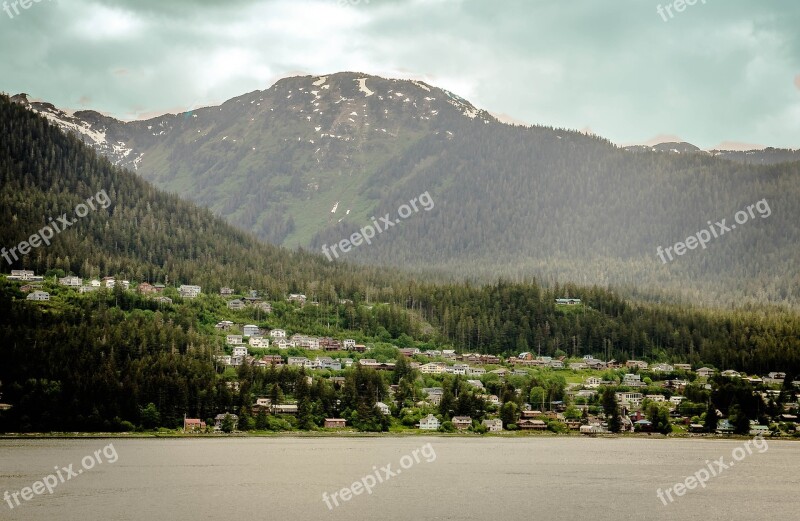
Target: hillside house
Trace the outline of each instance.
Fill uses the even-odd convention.
[[[248,337],[259,336],[261,335],[261,331],[259,327],[255,325],[250,324],[243,327],[243,336]]]
[[[59,279],[59,284],[64,286],[71,287],[79,287],[83,285],[83,281],[80,277],[74,276],[67,276]]]
[[[454,427],[458,430],[465,430],[469,429],[472,425],[472,421],[471,417],[467,416],[454,416],[451,421]]]
[[[420,421],[417,425],[419,429],[424,430],[437,430],[441,427],[441,423],[438,418],[430,414],[422,419]]]
[[[487,428],[489,432],[502,432],[503,428],[503,424],[501,419],[486,419],[488,420],[483,420],[482,424]]]
[[[179,293],[182,298],[195,298],[201,294],[201,287],[194,285],[181,285],[179,288]]]
[[[26,296],[26,300],[31,301],[50,301],[50,295],[48,292],[40,291],[34,291]]]

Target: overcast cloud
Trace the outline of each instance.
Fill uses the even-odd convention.
[[[451,90],[482,108],[522,122],[588,130],[622,144],[646,141],[658,135],[672,135],[708,149],[724,142],[800,148],[800,3],[796,0],[699,0],[666,22],[657,12],[658,1],[644,0],[367,0],[167,0],[42,0],[26,9],[0,11],[0,90],[13,94],[22,92],[70,109],[89,108],[129,120],[221,101],[253,90],[266,88],[284,76],[352,71],[395,77],[417,78]]]

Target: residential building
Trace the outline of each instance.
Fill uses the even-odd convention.
[[[345,350],[350,350],[356,347],[356,341],[352,339],[345,339],[343,342],[343,346]]]
[[[288,298],[287,297],[287,301],[292,302],[299,303],[301,306],[306,304],[307,299],[306,295],[302,294],[290,294]]]
[[[454,427],[458,430],[466,430],[472,426],[472,421],[471,417],[467,416],[454,416],[451,421]]]
[[[64,286],[73,287],[79,287],[83,285],[83,281],[80,277],[74,276],[67,276],[59,279],[59,284]]]
[[[691,371],[691,364],[679,363],[675,363],[677,364],[673,364],[675,369],[677,370],[688,371],[686,372]]]
[[[143,295],[147,295],[152,294],[156,292],[154,286],[146,282],[143,282],[138,285],[136,289],[139,294]]]
[[[35,275],[34,271],[24,270],[11,270],[11,274],[6,277],[9,280],[29,281],[34,282],[39,281],[43,281],[43,277]]]
[[[716,372],[713,368],[704,367],[699,369],[696,372],[699,377],[704,377],[706,378],[711,376]]]
[[[431,414],[420,420],[420,422],[416,425],[422,430],[437,430],[441,427],[441,423],[438,418]]]
[[[233,430],[236,430],[238,426],[238,421],[239,419],[237,415],[233,414],[218,414],[215,418],[215,425],[214,429],[217,431],[222,431],[222,424],[225,420],[226,416],[229,416],[232,422],[233,426]]]
[[[491,432],[502,432],[503,428],[503,424],[501,419],[486,419],[488,420],[483,420],[482,424]]]
[[[310,362],[308,358],[304,357],[294,356],[289,356],[287,360],[287,365],[291,366],[304,367]]]
[[[473,387],[480,390],[484,390],[485,388],[483,384],[480,380],[479,380],[470,379],[465,382]]]
[[[517,422],[518,428],[524,430],[547,430],[547,424],[542,420],[535,419],[533,420],[526,419],[522,419]]]
[[[153,299],[154,301],[159,303],[162,304],[170,304],[170,306],[173,302],[171,298],[167,297],[160,296]]]
[[[277,338],[279,339],[273,341],[273,345],[279,349],[288,349],[292,347],[295,347],[294,343],[290,341],[285,338]]]
[[[439,362],[430,362],[432,363],[425,364],[420,367],[420,372],[424,374],[444,374],[447,368],[446,364]]]
[[[205,430],[206,426],[205,422],[199,419],[195,419],[185,418],[184,420],[183,433],[188,432],[201,431]]]
[[[286,338],[287,335],[285,330],[279,329],[274,329],[270,331],[269,336],[272,338]]]
[[[643,370],[649,369],[648,368],[648,363],[644,361],[632,360],[628,360],[626,363],[626,367],[629,368],[637,368]]]
[[[223,296],[230,296],[234,294],[234,290],[232,288],[226,287],[222,287],[220,290],[220,295]]]
[[[194,285],[181,285],[179,288],[180,297],[185,298],[196,298],[201,292],[201,287]]]
[[[245,308],[246,307],[245,302],[239,299],[233,299],[235,300],[228,301],[227,305],[228,309],[235,310],[240,310]]]
[[[250,324],[243,327],[243,336],[248,337],[259,336],[261,335],[261,331],[259,327],[255,325]]]
[[[634,392],[617,392],[615,394],[618,404],[625,406],[637,407],[640,406],[644,396],[640,393]]]
[[[270,343],[269,339],[258,336],[250,336],[249,343],[250,347],[257,348],[268,348]]]
[[[379,409],[380,413],[387,416],[391,414],[391,411],[388,405],[382,402],[377,402],[375,406]]]
[[[324,428],[346,428],[346,420],[338,418],[326,418],[324,421]]]
[[[555,303],[561,305],[577,305],[582,303],[581,299],[571,298],[557,298],[559,299],[555,299]]]
[[[659,373],[672,373],[675,369],[673,366],[665,363],[661,363],[651,366],[650,369],[651,371]]]
[[[50,295],[48,292],[40,291],[34,291],[26,296],[26,300],[33,301],[50,301]]]
[[[641,380],[641,375],[637,374],[628,373],[623,376],[622,385],[630,387],[640,387],[645,385]]]
[[[226,338],[226,343],[229,345],[238,345],[243,344],[243,336],[241,335],[227,335]]]

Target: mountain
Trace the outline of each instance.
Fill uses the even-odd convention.
[[[71,136],[65,135],[32,112],[0,96],[0,202],[0,218],[9,225],[0,228],[0,243],[6,268],[81,274],[84,278],[118,274],[138,281],[195,284],[208,288],[231,286],[244,290],[252,286],[276,295],[303,291],[322,301],[338,301],[338,296],[371,295],[381,298],[380,289],[405,280],[378,268],[345,266],[327,262],[318,255],[290,251],[260,242],[203,209],[160,191],[131,172],[115,167]],[[53,223],[63,230],[43,245],[23,256],[7,251]],[[77,207],[91,198],[101,202],[80,218]],[[64,220],[75,222],[67,227],[58,223]]]
[[[321,256],[262,244],[205,210],[159,190],[132,173],[116,167],[30,111],[0,95],[0,211],[6,225],[0,229],[3,256],[54,223],[73,218],[75,222],[7,268],[29,268],[47,276],[42,286],[54,296],[49,302],[27,301],[19,283],[0,277],[0,374],[3,396],[14,407],[0,416],[0,431],[133,431],[133,425],[179,427],[185,414],[205,418],[227,411],[238,411],[271,392],[293,396],[301,403],[308,396],[304,369],[263,370],[243,363],[234,374],[213,362],[212,356],[223,351],[226,332],[215,329],[216,322],[227,319],[300,333],[366,340],[377,348],[364,355],[385,361],[398,358],[397,346],[515,355],[530,349],[551,356],[687,361],[697,366],[708,364],[760,374],[780,369],[795,375],[800,368],[800,316],[765,306],[754,310],[694,309],[690,306],[645,304],[623,299],[615,292],[569,284],[543,288],[534,281],[514,283],[501,280],[487,285],[424,283],[398,271],[328,262]],[[121,287],[84,294],[55,283],[53,277],[73,273],[85,278],[111,275],[134,282],[170,282],[164,292],[176,300],[169,305]],[[267,317],[252,310],[233,311],[216,291],[223,285],[236,287],[239,294],[253,288],[274,306]],[[534,375],[510,378],[503,388],[513,397],[518,387],[523,400],[540,381]],[[358,393],[358,369],[345,372],[344,392],[382,400],[372,392]],[[204,292],[196,299],[180,299],[175,284],[202,284]],[[312,406],[319,421],[341,411],[335,398],[326,401],[328,409]],[[307,293],[313,302],[305,306],[285,302],[288,291]],[[579,305],[558,305],[556,296],[582,298]],[[325,392],[326,378],[315,378],[314,389]],[[274,351],[270,353],[317,355],[300,351]],[[376,371],[366,370],[375,381],[383,381]]]
[[[452,93],[421,82],[386,79],[357,73],[287,78],[268,88],[187,113],[125,123],[90,112],[65,113],[49,105],[26,103],[63,128],[79,133],[98,150],[161,188],[198,202],[236,226],[272,243],[322,251],[385,216],[396,223],[368,244],[350,250],[339,259],[477,279],[538,277],[551,285],[558,280],[615,287],[629,295],[713,305],[742,305],[769,302],[795,306],[799,303],[800,162],[753,166],[700,152],[690,144],[668,144],[634,154],[598,137],[543,126],[523,127],[505,125]],[[699,233],[711,233],[723,218],[729,223],[750,204],[752,214],[738,229],[668,262],[658,252]],[[406,220],[395,217],[402,206],[426,193],[432,208],[410,212]],[[752,213],[758,201],[765,212]]]

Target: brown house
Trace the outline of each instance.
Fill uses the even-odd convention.
[[[546,430],[547,425],[544,421],[540,420],[528,420],[524,419],[517,422],[518,427],[523,430]]]
[[[207,424],[199,419],[195,419],[185,418],[184,421],[184,425],[183,432],[192,432],[205,430]]]
[[[156,293],[156,288],[152,285],[146,282],[141,282],[137,287],[137,292],[142,295],[144,295]]]
[[[471,417],[467,416],[454,416],[451,421],[454,427],[458,430],[465,430],[472,426],[472,421]]]
[[[330,418],[326,418],[324,422],[324,428],[346,428],[346,419]]]

